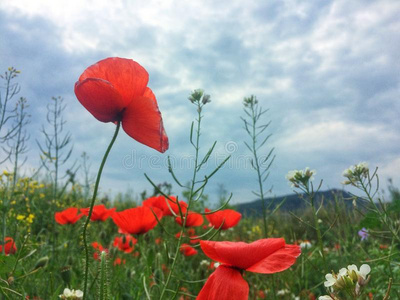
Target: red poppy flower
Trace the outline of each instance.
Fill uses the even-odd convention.
[[[300,247],[296,245],[289,245],[281,238],[271,238],[267,239],[262,239],[249,244],[242,242],[230,242],[226,241],[222,242],[205,241],[201,241],[200,244],[203,251],[208,257],[221,263],[221,264],[209,278],[198,295],[197,299],[201,300],[205,299],[210,300],[216,299],[223,300],[231,299],[232,291],[235,293],[235,299],[242,300],[248,299],[248,285],[241,275],[240,270],[244,270],[257,273],[270,274],[280,272],[287,269],[294,264],[301,251]]]
[[[126,264],[126,259],[120,260],[122,259],[118,257],[114,260],[113,264],[114,266],[119,265],[121,265],[121,263]]]
[[[201,240],[201,239],[197,237],[199,236],[191,236],[190,239],[190,244],[198,244]]]
[[[127,134],[137,141],[161,152],[165,152],[168,148],[168,138],[164,129],[161,114],[158,108],[156,98],[151,89],[147,87],[149,76],[146,70],[134,60],[114,57],[104,59],[89,67],[84,71],[75,84],[75,94],[82,105],[97,119],[102,122],[122,122],[122,127]]]
[[[137,242],[137,239],[136,239],[132,236],[128,234],[121,237],[115,237],[113,244],[114,247],[118,247],[118,249],[126,253],[130,253],[134,250],[134,246]]]
[[[159,220],[162,218],[162,211],[156,208],[151,208],[144,206],[139,206],[141,207],[132,208],[119,212],[115,212],[112,216],[114,223],[120,228],[123,233],[128,234],[143,234],[154,228],[157,224],[157,220],[152,212],[154,212]]]
[[[90,221],[104,221],[113,214],[113,212],[117,209],[115,208],[107,209],[104,204],[100,204],[102,205],[94,205]],[[89,208],[84,208],[80,209],[81,213],[85,215],[86,216],[88,216],[89,212]]]
[[[201,226],[203,223],[204,222],[203,217],[201,214],[193,212],[188,212],[186,219],[185,227],[194,227]],[[183,224],[182,219],[181,217],[176,217],[175,220],[179,225],[181,225]]]
[[[93,254],[93,256],[95,260],[99,260],[100,259],[100,255],[102,251],[106,251],[104,252],[108,253],[108,249],[104,248],[101,244],[97,242],[94,242],[91,244],[93,248],[97,250]]]
[[[4,251],[5,255],[14,254],[17,250],[17,248],[13,239],[14,238],[9,237],[5,237],[4,241]],[[3,252],[3,247],[1,244],[0,247],[0,256]]]
[[[266,296],[264,291],[262,290],[258,290],[257,293],[257,297],[260,299],[266,299]]]
[[[241,218],[241,214],[231,209],[224,209],[226,210],[221,210],[211,214],[207,214],[206,217],[207,219],[211,224],[214,228],[218,228],[222,225],[221,229],[225,230],[235,226],[237,225]],[[206,213],[210,212],[210,210],[206,208],[205,211]]]
[[[82,213],[78,214],[78,208],[74,207],[72,207],[64,210],[65,211],[57,212],[55,214],[55,218],[56,222],[62,225],[69,224],[73,224],[77,222],[83,215]]]
[[[196,231],[195,228],[188,228],[187,232],[188,236],[192,237],[196,235]]]
[[[163,196],[154,196],[156,197],[151,197],[147,199],[142,202],[143,206],[154,207],[158,208],[159,209],[163,212],[163,216],[173,216],[171,209],[177,215],[179,215],[179,206],[178,208],[176,197],[172,196],[169,196],[170,200]],[[187,209],[187,205],[188,204],[183,201],[179,201],[179,204],[181,208],[182,213],[185,213]],[[167,203],[168,200],[168,205]]]
[[[197,254],[199,252],[196,249],[191,246],[187,244],[182,244],[180,248],[181,253],[186,256],[192,256]]]

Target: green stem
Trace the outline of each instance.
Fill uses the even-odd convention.
[[[120,122],[118,122],[116,126],[115,132],[113,137],[106,151],[100,166],[97,176],[94,189],[93,195],[90,206],[88,215],[85,222],[82,235],[84,244],[85,252],[85,262],[84,277],[83,300],[87,299],[87,286],[88,282],[89,262],[89,252],[87,242],[87,229],[92,213],[101,177],[102,172],[106,161],[110,151],[115,141],[119,131],[120,127]]]
[[[313,188],[311,192],[309,190],[308,184],[306,187],[306,191],[309,197],[312,209],[314,220],[315,227],[317,235],[318,243],[320,250],[322,258],[323,258],[324,264],[326,264],[324,251],[322,237],[318,220],[318,218],[315,206],[315,198]]]
[[[184,229],[186,225],[186,221],[194,194],[195,184],[197,175],[198,161],[199,152],[200,136],[201,121],[202,115],[201,116],[202,107],[199,102],[197,110],[198,114],[197,125],[196,139],[195,152],[195,163],[191,185],[190,193],[188,201],[188,206],[186,210],[185,215],[182,221],[182,228],[180,234],[175,252],[175,254],[170,271],[160,296],[160,300],[163,299],[165,292],[167,291],[168,285],[172,276],[176,263],[178,257],[183,235]]]
[[[254,162],[256,169],[258,180],[260,195],[262,206],[263,223],[264,227],[264,237],[267,237],[267,230],[268,232],[267,223],[266,208],[263,187],[262,177],[260,169],[259,160],[257,153],[257,149],[256,145],[257,141],[256,126],[257,118],[255,114],[255,109],[256,109],[253,104],[251,107],[252,111],[252,139],[253,145],[252,143],[253,150]]]
[[[365,185],[360,176],[359,181],[361,183],[361,187],[362,191],[364,191],[369,201],[373,206],[375,208],[376,212],[379,216],[382,222],[386,225],[390,232],[391,232],[392,236],[396,238],[396,240],[400,242],[400,238],[398,234],[395,232],[394,231],[391,225],[387,220],[385,217],[385,216],[390,219],[385,210],[384,209],[382,214],[382,209],[379,208],[374,201],[369,191],[368,190],[366,185]]]

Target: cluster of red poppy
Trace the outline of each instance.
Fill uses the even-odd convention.
[[[115,237],[113,246],[126,253],[131,253],[134,249],[134,245],[138,241],[131,235],[136,234],[143,234],[154,228],[157,224],[157,219],[160,220],[164,217],[169,216],[174,217],[176,223],[182,226],[183,223],[179,210],[186,215],[185,227],[189,228],[187,231],[190,244],[195,244],[201,242],[196,237],[194,228],[202,225],[204,220],[202,215],[191,211],[187,211],[187,204],[183,201],[179,201],[179,206],[175,197],[171,196],[167,198],[163,196],[156,196],[144,200],[142,206],[128,209],[117,213],[115,208],[107,209],[103,204],[94,206],[92,212],[91,221],[106,221],[110,216],[118,227],[118,231],[125,235],[120,237]],[[206,208],[206,217],[209,222],[209,226],[225,230],[234,226],[240,221],[241,214],[231,209],[227,209],[212,213]],[[76,223],[83,215],[88,215],[89,209],[85,208],[80,209],[72,207],[60,212],[55,213],[56,222],[63,225]],[[197,250],[188,244],[182,244],[180,249],[182,254],[186,256],[191,256],[197,254]],[[105,250],[101,245],[96,242],[91,245],[99,251]],[[94,254],[95,259],[99,259],[97,250]]]
[[[201,226],[204,222],[203,215],[199,213],[188,211],[186,202],[182,201],[177,202],[176,198],[172,196],[168,197],[160,196],[149,198],[143,201],[143,205],[138,207],[130,208],[116,213],[116,208],[107,209],[103,204],[94,206],[91,217],[91,221],[99,221],[104,222],[110,217],[118,227],[120,233],[127,234],[143,234],[154,228],[157,224],[163,217],[170,216],[174,217],[176,223],[182,226],[183,224],[188,228]],[[205,209],[206,218],[209,222],[209,226],[225,230],[237,225],[241,218],[241,214],[231,209],[226,209],[211,213],[209,209]],[[88,216],[89,208],[83,208],[79,209],[75,207],[71,207],[59,212],[54,213],[56,222],[62,225],[75,223],[85,215]],[[180,216],[179,209],[182,213],[183,217]]]
[[[123,235],[114,238],[113,246],[126,253],[132,253],[137,240],[133,235],[138,235],[143,234],[154,228],[163,217],[173,217],[176,223],[183,227],[183,223],[187,229],[183,236],[189,238],[189,243],[182,244],[180,250],[183,255],[188,256],[196,255],[199,252],[189,244],[198,244],[200,240],[197,236],[193,227],[198,227],[204,224],[204,220],[202,214],[187,210],[187,203],[183,201],[177,201],[176,197],[172,196],[167,197],[161,196],[156,196],[144,200],[141,206],[117,212],[115,208],[107,209],[104,204],[94,206],[91,217],[91,221],[105,222],[110,217],[118,228],[118,232]],[[229,209],[213,212],[205,208],[206,218],[209,223],[205,228],[210,227],[218,228],[225,230],[237,225],[241,218],[241,214],[233,210]],[[56,222],[62,225],[73,224],[80,220],[84,215],[88,216],[89,208],[81,208],[71,207],[59,212],[54,213]],[[97,250],[94,254],[95,259],[99,259],[99,252],[107,250],[100,244],[95,242],[91,245]],[[175,237],[180,237],[180,231]],[[181,212],[183,217],[180,216]]]

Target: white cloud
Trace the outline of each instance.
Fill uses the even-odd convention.
[[[399,138],[398,104],[399,86],[398,70],[400,1],[354,1],[336,0],[331,2],[290,0],[270,2],[252,0],[243,5],[243,1],[188,1],[158,0],[146,1],[56,1],[6,0],[0,2],[0,13],[7,17],[7,21],[0,21],[0,27],[8,43],[0,45],[0,55],[8,58],[0,61],[1,68],[6,63],[17,64],[23,72],[20,78],[26,95],[34,104],[36,126],[44,119],[45,105],[49,95],[60,94],[73,103],[68,105],[68,125],[75,137],[77,155],[86,150],[95,161],[99,160],[112,132],[112,127],[96,122],[93,117],[82,109],[73,94],[73,83],[85,67],[106,56],[132,57],[143,65],[150,73],[150,86],[156,94],[168,134],[172,142],[171,148],[187,152],[188,127],[194,114],[187,98],[191,90],[203,87],[211,96],[212,102],[206,109],[204,140],[236,141],[239,145],[246,137],[240,122],[242,99],[254,93],[265,108],[271,108],[277,159],[271,179],[278,194],[290,192],[283,177],[289,169],[310,166],[320,170],[332,187],[338,182],[329,171],[341,172],[342,168],[361,160],[371,159],[388,174],[393,174],[390,164],[397,161]],[[244,197],[242,184],[252,186],[250,172],[237,170],[228,172],[229,180],[227,187]],[[116,156],[126,154],[130,147],[135,147],[147,155],[146,148],[135,144],[124,136],[115,147]],[[111,187],[115,186],[117,167],[102,181]],[[129,180],[120,175],[119,187],[123,187]],[[144,182],[135,177],[137,183],[143,186]]]
[[[385,145],[391,143],[400,144],[400,134],[396,131],[381,125],[376,125],[368,123],[362,124],[354,123],[350,121],[336,120],[331,120],[316,122],[312,122],[312,120],[299,121],[298,125],[292,128],[283,135],[278,143],[281,147],[287,151],[301,153],[324,155],[323,153],[347,153],[352,152],[354,153],[368,151],[373,154],[377,154],[381,152],[381,145]]]

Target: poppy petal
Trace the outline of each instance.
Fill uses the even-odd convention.
[[[76,96],[82,105],[97,119],[102,122],[108,122],[117,121],[120,116],[119,116],[124,107],[124,103],[121,96],[111,83],[102,79],[89,78],[75,83],[75,92]]]
[[[202,225],[204,221],[203,217],[201,214],[193,212],[189,212],[187,215],[186,224],[185,222],[185,227],[197,227]],[[177,222],[180,226],[181,225],[183,224],[182,219],[180,216],[175,218],[176,224]]]
[[[156,208],[151,208],[144,206],[132,208],[119,212],[115,213],[111,216],[114,222],[124,233],[135,234],[143,234],[154,228],[158,224],[157,220],[154,215],[155,213],[159,221],[162,217],[162,211]]]
[[[264,259],[249,268],[245,270],[256,273],[269,274],[275,273],[283,271],[287,269],[294,264],[297,258],[301,253],[301,248],[297,245],[285,245],[285,247],[278,250]]]
[[[124,107],[128,106],[135,97],[142,96],[146,89],[149,78],[147,71],[138,63],[130,59],[114,57],[110,58],[106,58],[87,68],[80,77],[78,81],[82,81],[88,78],[96,78],[105,80],[111,83],[111,84],[118,92],[122,98]]]
[[[199,300],[246,300],[248,299],[249,289],[248,283],[243,279],[239,271],[235,269],[229,267],[223,266],[219,266],[209,277],[207,281],[201,290],[196,299]]]
[[[221,263],[246,270],[274,253],[280,249],[285,247],[285,240],[282,238],[269,238],[267,239],[261,239],[252,243],[221,241],[223,242],[205,241],[201,241],[200,244],[203,251],[208,257]]]
[[[136,97],[125,110],[122,117],[122,127],[127,134],[139,142],[163,153],[168,149],[169,145],[168,138],[164,128],[160,111],[159,111],[155,97],[153,93],[147,92],[147,94],[152,97]]]
[[[221,227],[222,230],[225,230],[235,226],[238,224],[241,218],[241,214],[238,212],[234,210],[230,209],[224,209],[226,210],[221,210],[211,214],[207,214],[206,217],[207,219],[215,229]],[[210,212],[210,210],[206,208],[205,210],[206,214]]]

